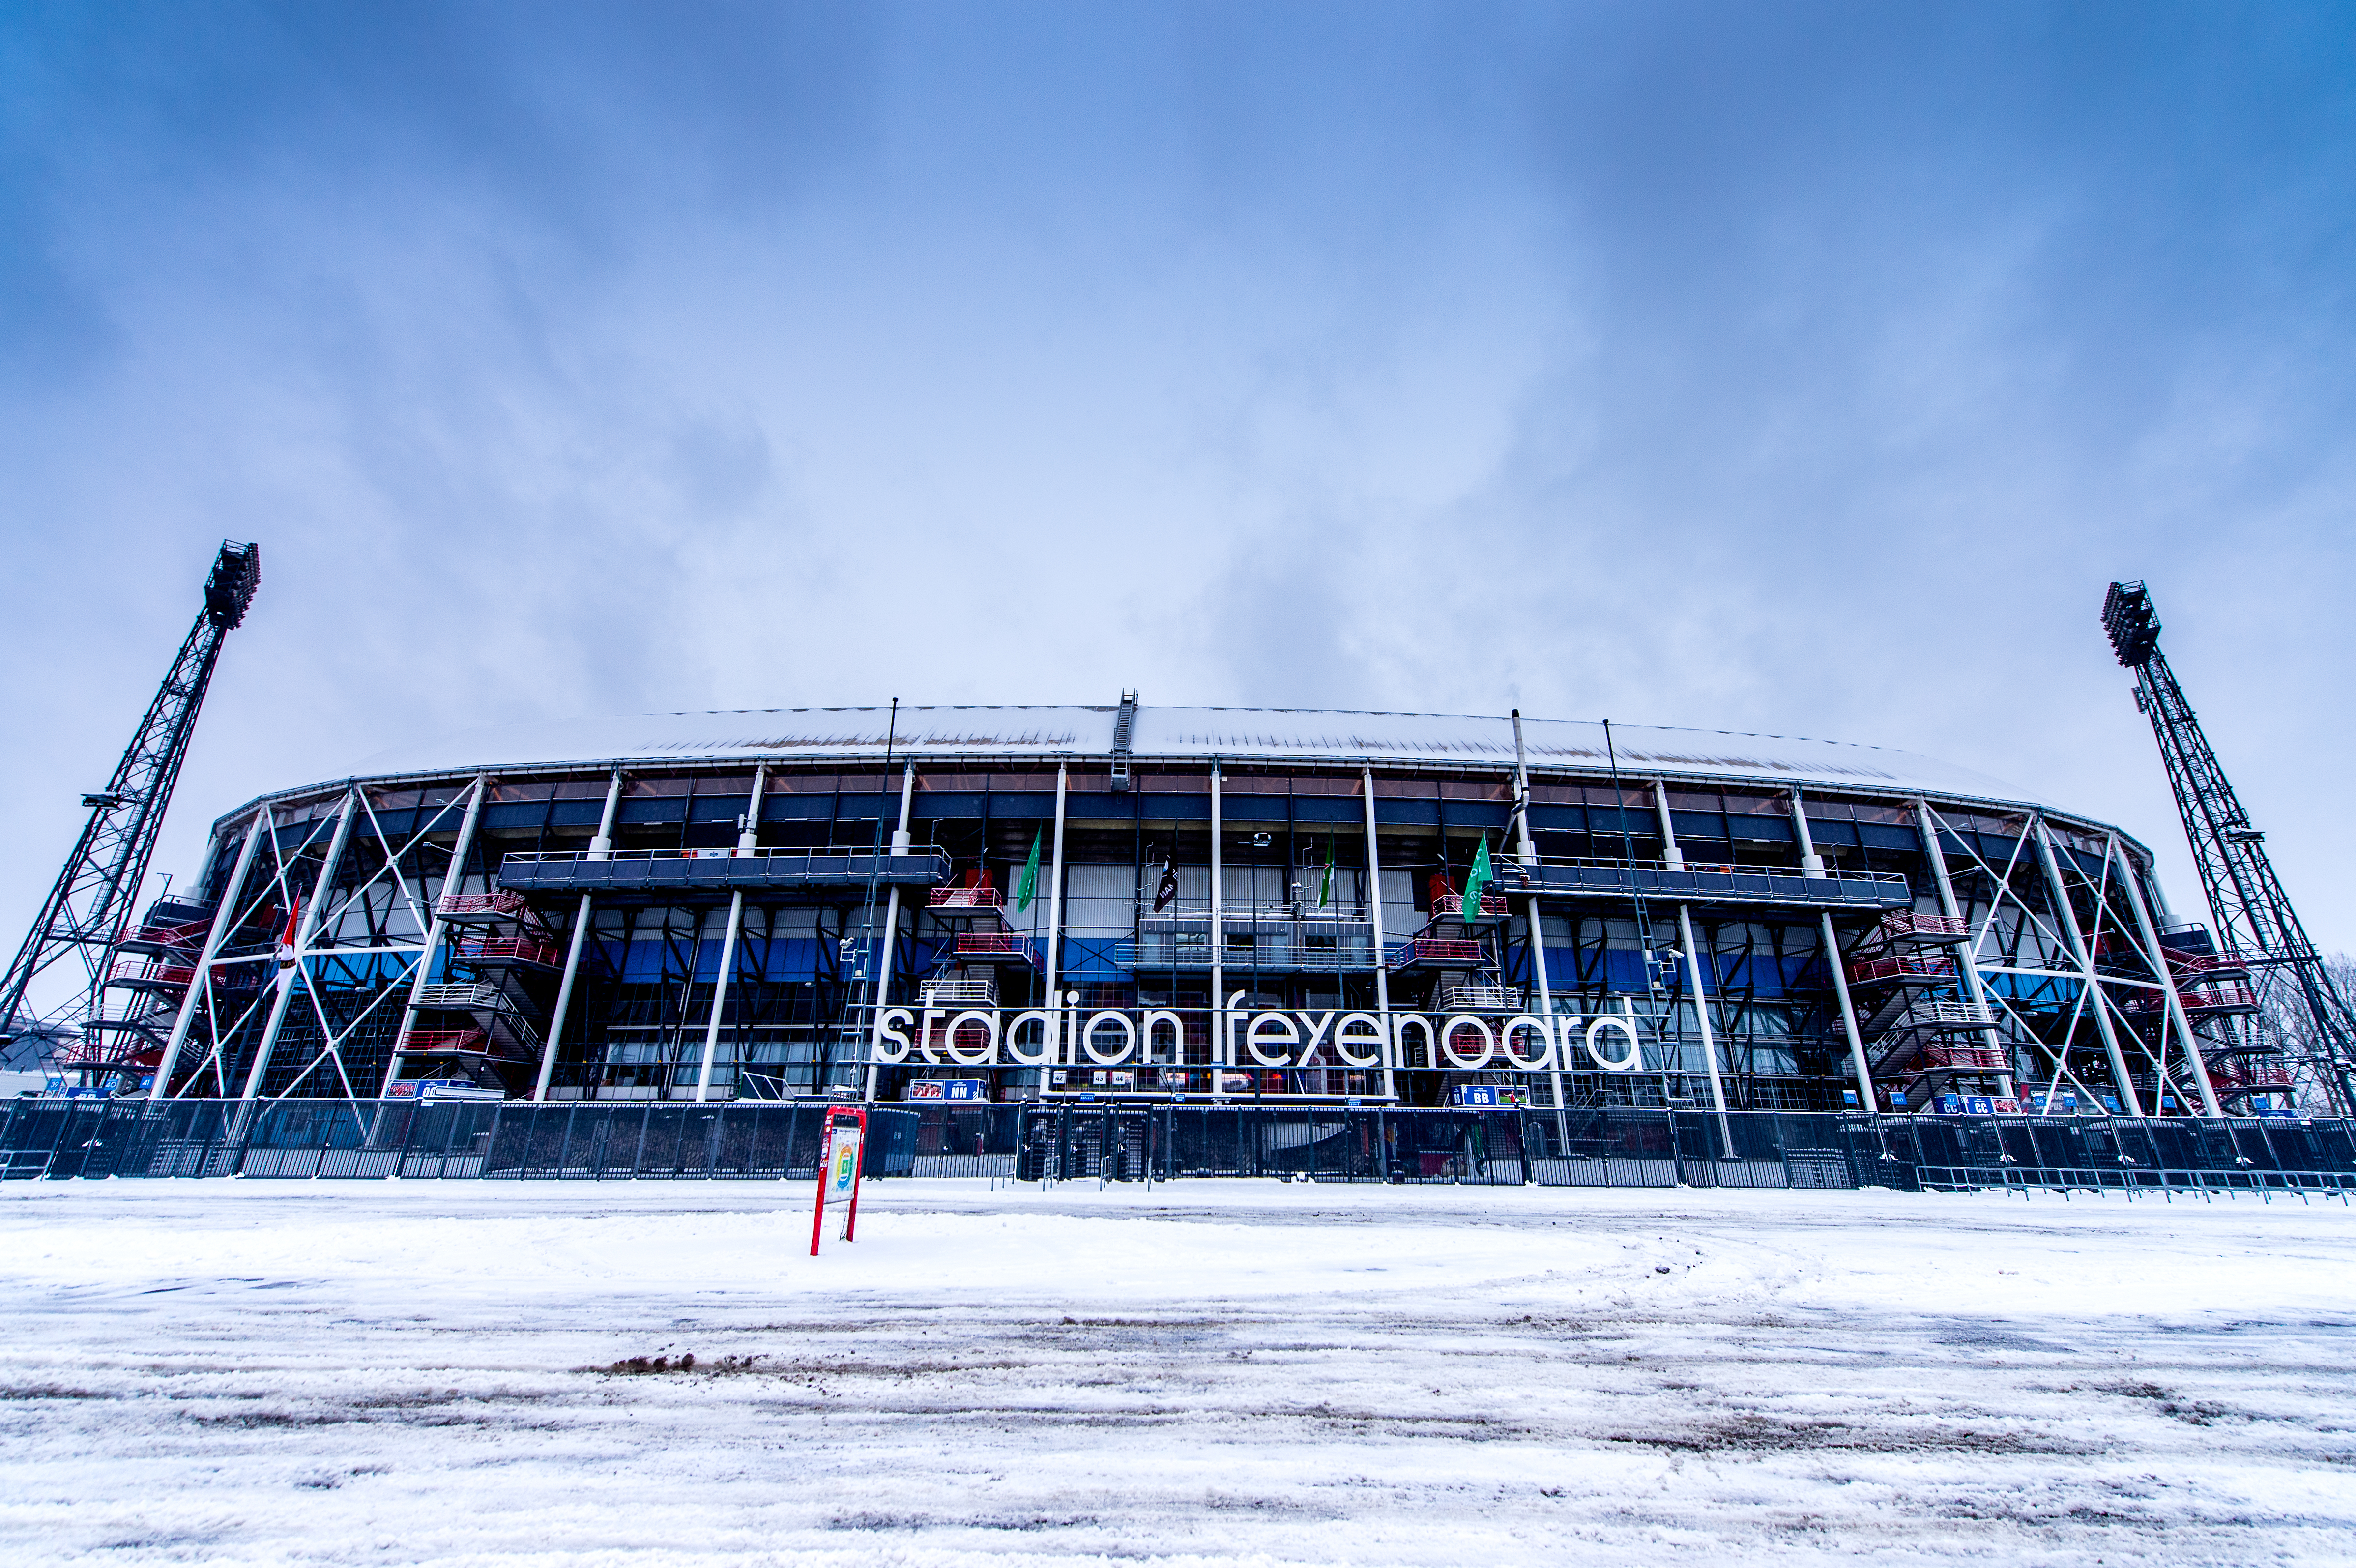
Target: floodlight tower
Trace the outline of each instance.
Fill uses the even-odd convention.
[[[241,624],[259,585],[259,545],[224,541],[204,587],[205,604],[106,786],[81,798],[91,815],[16,955],[0,979],[0,1067],[29,1066],[65,1026],[79,1024],[85,1034],[105,1023],[102,1001],[112,951],[133,913],[201,705],[227,633]],[[80,958],[87,987],[81,994],[39,1021],[22,1015],[27,991],[37,977],[70,954]]]
[[[2251,979],[2256,1007],[2238,1042],[2244,1058],[2228,1069],[2243,1093],[2286,1086],[2278,1029],[2292,1006],[2306,1015],[2308,1039],[2297,1064],[2342,1115],[2356,1113],[2356,1017],[2303,928],[2264,846],[2265,833],[2251,823],[2158,645],[2159,623],[2145,583],[2112,583],[2104,604],[2103,623],[2120,664],[2135,672],[2136,703],[2152,725],[2217,931],[2216,951],[2204,956],[2191,950],[2169,955],[2180,989],[2190,983],[2193,993],[2225,994],[2233,988],[2201,983],[2224,981],[2244,969]],[[2251,1030],[2278,1034],[2272,1041]]]

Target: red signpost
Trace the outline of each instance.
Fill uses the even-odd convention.
[[[841,1240],[854,1240],[859,1179],[863,1169],[863,1153],[866,1116],[863,1108],[830,1108],[824,1131],[810,1251],[812,1256],[819,1256],[828,1208],[839,1208],[844,1216]]]

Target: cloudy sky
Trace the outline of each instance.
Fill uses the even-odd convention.
[[[1970,765],[2158,844],[2181,914],[2199,903],[2158,759],[2095,618],[2110,578],[2150,579],[2178,668],[2324,944],[2356,947],[2356,834],[2345,797],[2356,370],[2356,11],[2286,4],[975,5],[59,5],[0,3],[0,495],[8,548],[0,910],[12,946],[186,627],[219,539],[262,541],[265,585],[224,659],[156,868],[187,872],[215,812],[423,734],[550,714],[873,702],[1163,702],[1532,713],[1824,736],[1908,747]]]

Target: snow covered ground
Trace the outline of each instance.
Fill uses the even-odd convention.
[[[1014,1563],[1121,1560],[1393,1563],[2350,1563],[2356,1547],[2356,1210],[2333,1203],[1719,1191],[1380,1188],[1233,1182],[991,1192],[983,1183],[894,1182],[867,1188],[859,1241],[808,1258],[809,1185],[160,1182],[17,1183],[0,1189],[0,1563]],[[667,1370],[605,1370],[660,1356]]]

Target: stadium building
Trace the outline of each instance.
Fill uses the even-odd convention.
[[[274,792],[219,818],[194,898],[151,910],[112,979],[146,1011],[156,1094],[176,1099],[362,1098],[452,1092],[554,1101],[851,1099],[1681,1107],[1709,1110],[1977,1109],[2230,1115],[2288,1106],[2290,1075],[2245,1026],[2251,991],[2201,927],[2177,922],[2136,840],[1965,769],[1900,751],[1801,739],[1537,719],[1145,706],[1130,696],[1108,706],[854,708],[658,714],[488,731],[380,755],[354,778]]]

